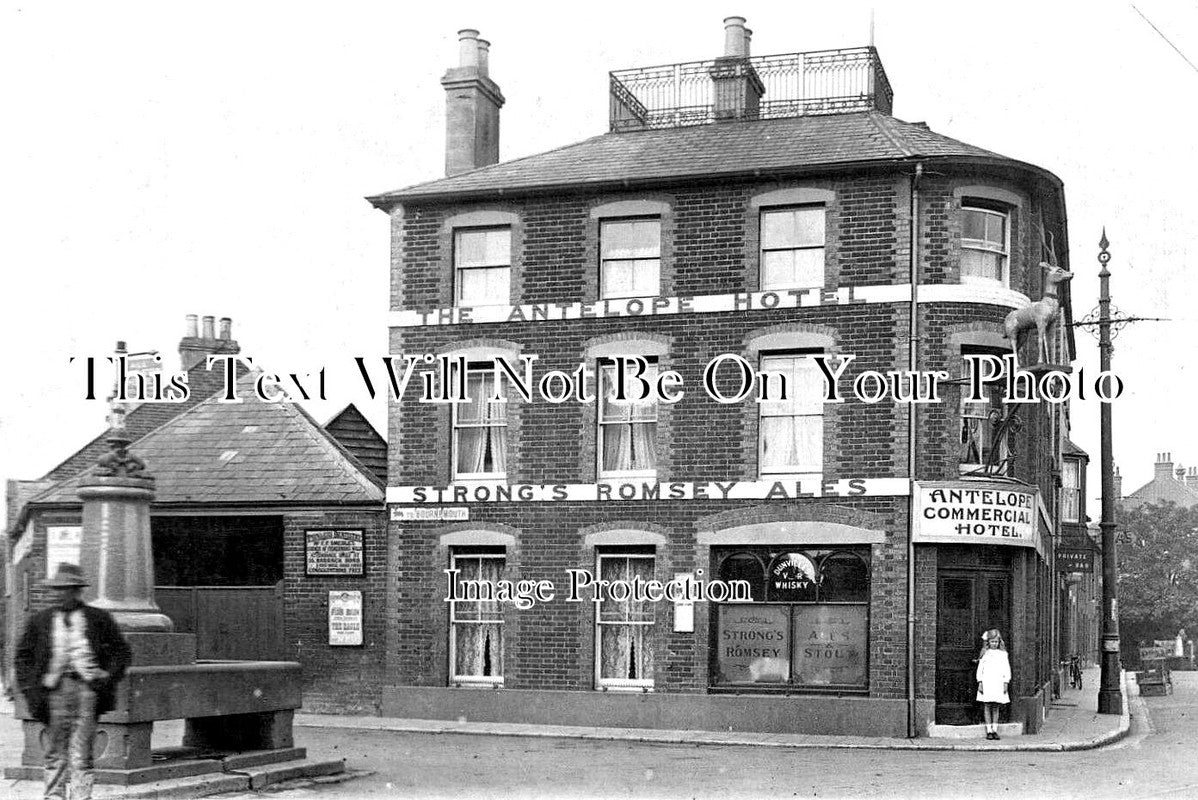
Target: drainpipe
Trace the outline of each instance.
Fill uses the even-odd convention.
[[[907,736],[914,739],[917,734],[915,652],[915,549],[913,539],[916,509],[917,403],[908,403],[908,466],[909,480],[907,542],[906,656]],[[922,162],[916,162],[911,182],[910,201],[910,216],[909,275],[911,283],[911,295],[909,313],[909,345],[908,368],[913,377],[917,373],[919,361],[919,313],[918,309],[920,208],[919,203],[919,187],[923,172]]]

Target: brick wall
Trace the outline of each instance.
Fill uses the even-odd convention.
[[[584,545],[588,532],[613,526],[658,533],[664,542],[655,549],[657,578],[710,567],[711,549],[696,542],[712,516],[801,520],[866,519],[886,537],[870,548],[869,696],[888,699],[905,697],[908,500],[898,496],[789,501],[469,503],[469,523],[389,523],[394,582],[387,590],[397,637],[388,652],[388,679],[399,685],[444,686],[450,676],[445,575],[450,553],[437,539],[456,530],[502,530],[514,539],[506,552],[508,577],[564,583],[566,568],[594,566],[595,550]],[[604,203],[640,199],[664,203],[662,259],[663,295],[705,295],[758,290],[757,196],[801,186],[831,194],[826,207],[826,289],[910,282],[910,171],[903,168],[797,182],[756,180],[599,195],[583,190],[530,199],[506,198],[501,207],[520,218],[522,244],[513,255],[514,302],[576,302],[594,299],[597,269],[592,209]],[[664,343],[661,365],[684,375],[686,398],[658,414],[658,481],[757,480],[757,409],[753,402],[719,405],[702,390],[701,371],[714,356],[734,352],[754,361],[749,341],[780,329],[826,337],[832,352],[855,355],[842,384],[866,370],[906,370],[910,332],[909,303],[896,302],[767,311],[391,329],[391,353],[443,352],[482,344],[539,356],[537,375],[553,368],[573,372],[595,342],[622,338]],[[1041,291],[1039,235],[1033,224],[1042,214],[1035,191],[1006,175],[938,170],[926,172],[920,187],[919,274],[923,284],[959,284],[962,196],[987,190],[1011,200],[1010,287],[1036,298]],[[594,689],[594,619],[591,605],[558,601],[504,614],[506,688]],[[571,402],[556,404],[512,402],[508,410],[509,483],[589,483],[595,481],[595,406]],[[852,400],[824,407],[824,478],[908,476],[907,406],[891,402],[868,404]],[[395,210],[392,308],[421,311],[452,305],[451,256],[445,250],[444,221],[451,215],[491,205],[422,203]],[[450,410],[419,401],[416,380],[401,403],[391,404],[389,465],[392,485],[445,485],[449,480]],[[705,692],[709,684],[709,613],[702,603],[696,607],[696,633],[674,634],[669,604],[656,608],[655,689],[670,692]],[[961,350],[952,337],[962,332],[1001,333],[1008,307],[973,302],[921,305],[919,369],[957,372]],[[916,470],[923,481],[959,478],[959,389],[946,387],[940,404],[919,406]],[[916,548],[916,694],[922,699],[935,697],[937,547]],[[1016,477],[1040,484],[1051,504],[1051,454],[1044,408],[1027,407],[1017,442]],[[1011,575],[1020,600],[1011,609],[1029,651],[1027,669],[1036,673],[1043,634],[1034,556]]]
[[[383,512],[365,508],[361,510],[294,512],[284,515],[284,620],[289,656],[303,666],[304,706],[306,711],[377,712],[380,686],[384,683],[385,642],[387,634],[385,603],[388,574],[388,557]],[[364,531],[364,576],[305,576],[305,532],[312,529],[359,529]],[[328,594],[335,590],[357,590],[363,593],[363,646],[332,646],[328,644]]]

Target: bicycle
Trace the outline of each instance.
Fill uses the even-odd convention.
[[[1080,659],[1076,654],[1070,657],[1069,668],[1070,684],[1072,689],[1081,690],[1083,687],[1083,679],[1080,664]]]

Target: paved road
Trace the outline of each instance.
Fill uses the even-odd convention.
[[[297,736],[316,755],[343,755],[351,766],[375,773],[343,784],[291,789],[272,795],[279,798],[546,798],[780,798],[997,797],[1040,798],[1198,798],[1198,673],[1175,673],[1175,694],[1162,698],[1146,698],[1151,726],[1137,712],[1134,698],[1132,734],[1122,742],[1104,750],[1072,753],[789,750],[745,747],[653,745],[617,742],[298,729]]]

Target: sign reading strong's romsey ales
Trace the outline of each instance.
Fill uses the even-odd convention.
[[[306,575],[313,576],[327,575],[360,576],[364,575],[363,530],[308,530],[305,535],[306,553],[305,563]]]

